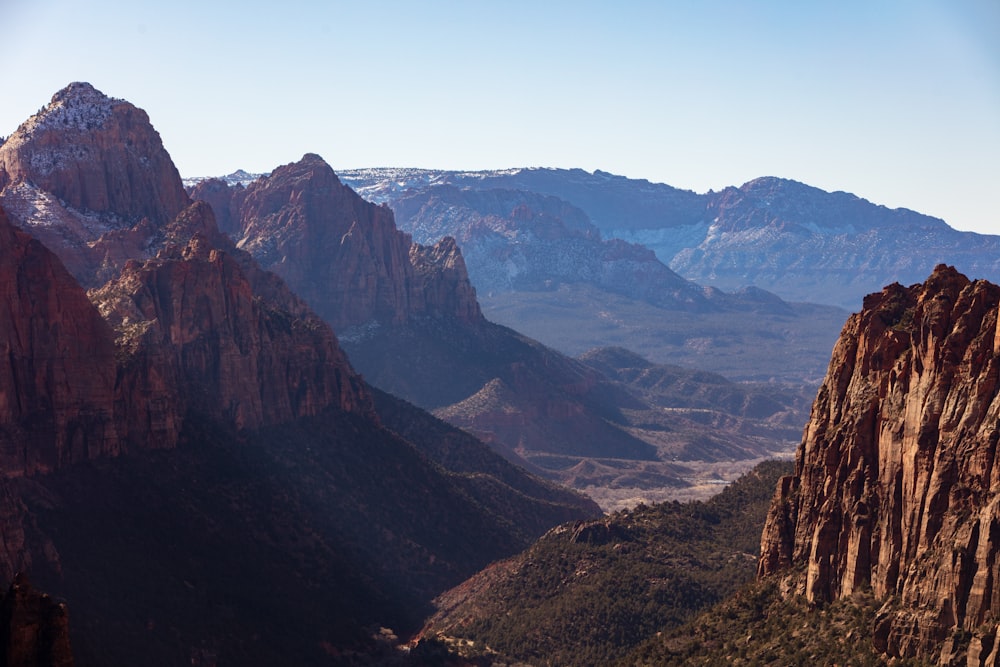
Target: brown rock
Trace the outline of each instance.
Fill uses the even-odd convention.
[[[21,125],[0,148],[0,171],[5,173],[3,184],[29,181],[42,190],[53,194],[76,210],[99,214],[110,213],[134,224],[144,216],[156,224],[164,224],[176,216],[189,202],[178,173],[144,111],[123,100],[109,98],[86,83],[76,82],[56,93],[48,105]]]
[[[145,112],[124,101],[109,98],[85,83],[74,83],[54,95],[49,105],[27,120],[0,147],[0,200],[14,223],[30,233],[55,252],[81,284],[90,287],[102,284],[120,270],[124,257],[148,257],[157,250],[150,247],[158,230],[177,216],[190,202],[178,173]]]
[[[0,208],[0,474],[23,475],[52,470],[63,465],[100,455],[118,453],[119,443],[114,424],[115,356],[112,331],[82,290],[53,254],[39,242],[12,227]]]
[[[423,313],[438,313],[450,315],[462,322],[472,323],[482,319],[475,291],[470,282],[462,254],[454,238],[446,237],[433,246],[411,245],[409,255],[410,263],[418,280],[411,291],[411,300],[414,310]]]
[[[479,321],[482,317],[457,246],[450,240],[429,249],[413,245],[410,236],[397,230],[391,209],[371,204],[341,183],[331,168],[319,156],[309,154],[297,163],[285,165],[253,183],[234,201],[239,211],[238,247],[250,252],[263,268],[276,273],[338,331],[375,321],[388,325],[405,323],[411,317],[453,317],[463,321]]]
[[[0,597],[0,646],[3,652],[3,664],[10,667],[71,667],[74,663],[69,636],[68,612],[65,604],[56,602],[48,595],[35,591],[24,575],[17,575],[4,596]]]
[[[193,409],[241,428],[254,428],[317,413],[329,407],[373,415],[370,396],[359,377],[352,370],[329,327],[313,316],[297,316],[257,297],[238,261],[196,234],[186,246],[163,249],[155,259],[127,264],[121,276],[91,294],[118,334],[117,344],[122,354],[121,398],[126,407],[125,428],[132,443],[140,436],[162,446],[171,446],[186,410]],[[144,397],[130,402],[127,397]]]
[[[1000,287],[983,281],[971,282],[952,268],[939,266],[924,284],[905,288],[895,284],[865,299],[864,309],[849,319],[834,350],[827,376],[819,391],[797,455],[795,478],[778,489],[764,533],[759,573],[770,574],[791,563],[805,566],[804,592],[811,601],[835,600],[869,583],[878,599],[889,601],[877,621],[876,644],[889,655],[927,657],[941,651],[944,638],[955,630],[975,631],[993,638],[1000,615],[1000,495],[1000,465],[996,465],[1000,410],[1000,360],[996,348]],[[992,645],[992,639],[981,639],[979,646]]]
[[[221,179],[211,178],[199,182],[190,191],[191,199],[198,201],[203,201],[210,205],[214,212],[219,229],[224,233],[238,238],[241,234],[241,229],[238,214],[241,203],[246,193],[245,187],[241,185],[231,187]]]

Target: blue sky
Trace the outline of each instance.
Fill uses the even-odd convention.
[[[795,179],[828,190],[845,190],[889,207],[905,207],[941,217],[958,229],[1000,233],[1000,6],[996,0],[787,2],[659,1],[406,2],[135,0],[0,0],[0,26],[4,27],[0,134],[8,134],[68,82],[85,79],[110,96],[126,98],[147,111],[183,176],[216,175],[236,170],[265,171],[317,152],[336,168],[387,166],[469,169],[539,166],[598,169],[702,192],[768,175]]]

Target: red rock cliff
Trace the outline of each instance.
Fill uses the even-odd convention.
[[[906,288],[896,284],[866,298],[863,310],[849,319],[834,350],[828,373],[818,394],[797,455],[795,475],[780,482],[762,538],[761,575],[800,565],[802,574],[790,576],[800,591],[815,602],[839,599],[868,584],[884,605],[874,631],[876,647],[889,655],[963,660],[972,665],[993,664],[1000,652],[996,638],[1000,609],[1000,474],[997,446],[1000,435],[1000,345],[997,322],[1000,287],[983,281],[972,282],[951,268],[939,266],[925,283]],[[971,644],[958,643],[956,631],[972,633]]]
[[[412,244],[411,237],[397,230],[391,209],[369,203],[340,181],[330,167],[318,156],[309,154],[300,161],[277,168],[269,175],[250,184],[233,203],[233,217],[238,217],[237,246],[251,253],[263,268],[276,273],[337,330],[376,321],[386,324],[399,324],[414,316],[453,317],[465,322],[478,322],[482,317],[457,246],[451,241],[430,250]]]
[[[155,255],[158,232],[190,203],[178,173],[145,112],[125,101],[109,98],[86,83],[73,83],[57,93],[48,105],[21,125],[0,148],[0,201],[16,225],[29,232],[57,254],[74,277],[87,287],[97,286],[118,273],[127,257]]]
[[[19,475],[51,470],[65,464],[119,451],[119,441],[114,426],[115,353],[111,329],[60,261],[39,242],[12,226],[0,208],[0,475]]]
[[[132,441],[151,432],[160,446],[170,446],[186,410],[193,409],[241,428],[255,428],[317,413],[329,407],[373,415],[370,397],[360,378],[353,371],[328,325],[311,315],[296,315],[256,295],[238,260],[211,246],[204,236],[196,235],[184,247],[174,246],[160,252],[155,259],[127,264],[122,275],[91,295],[116,329],[122,358],[121,389],[123,395],[145,399],[126,402],[125,429]]]
[[[134,223],[144,217],[157,224],[166,223],[178,214],[189,202],[178,173],[144,111],[123,100],[109,98],[86,83],[76,82],[56,93],[48,105],[21,125],[0,148],[0,188],[7,183],[30,182],[37,188],[51,193],[77,210],[101,214],[109,213]]]

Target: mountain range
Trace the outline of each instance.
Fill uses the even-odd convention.
[[[429,597],[502,555],[513,553],[554,523],[600,513],[591,500],[539,480],[503,460],[485,446],[403,403],[379,399],[387,418],[380,417],[375,393],[353,369],[331,328],[275,275],[263,269],[218,229],[211,207],[190,199],[144,112],[78,82],[61,91],[0,146],[0,258],[4,362],[0,370],[0,466],[5,474],[2,570],[6,579],[29,571],[35,584],[67,601],[72,611],[71,633],[77,664],[175,664],[218,657],[243,664],[318,663],[347,651],[369,651],[372,623],[405,631],[419,623]],[[405,441],[388,424],[427,423],[420,436]]]
[[[262,175],[183,182],[144,111],[74,82],[0,144],[0,575],[0,650],[7,664],[109,665],[126,664],[545,664],[920,663],[989,665],[997,661],[996,470],[1000,287],[941,264],[909,286],[889,281],[848,318],[821,370],[812,370],[822,331],[843,310],[791,301],[758,286],[729,290],[692,283],[651,250],[607,231],[609,193],[638,192],[641,184],[598,172],[535,170],[444,174],[416,170],[372,171],[360,194],[314,153]],[[648,232],[666,206],[678,211],[673,231],[693,234],[714,210],[711,251],[768,237],[767,252],[824,234],[833,258],[848,244],[926,228],[924,261],[954,238],[957,260],[987,261],[992,236],[977,251],[966,237],[906,211],[885,211],[850,196],[766,179],[720,193],[697,195],[646,183],[647,199],[617,206],[621,228]],[[574,358],[491,319],[483,298],[555,323],[579,301],[602,305],[608,319],[659,312],[677,322],[678,345],[731,368],[742,353],[756,371],[721,374],[622,344],[611,335]],[[739,465],[789,450],[798,439],[794,466],[765,462],[709,502],[637,504],[642,492],[688,486],[699,465]],[[843,293],[893,265],[876,252]],[[785,276],[817,280],[825,269],[774,261]],[[630,508],[606,515],[592,497],[609,507],[625,496]],[[553,483],[553,479],[587,490],[592,498]]]
[[[266,175],[189,182],[191,197],[209,203],[235,244],[278,275],[335,329],[354,366],[375,386],[423,408],[481,438],[513,462],[591,494],[606,506],[685,487],[704,475],[684,463],[688,461],[753,460],[790,450],[797,436],[795,423],[804,419],[810,389],[799,383],[772,382],[767,390],[758,385],[748,391],[768,391],[775,397],[768,409],[750,414],[731,406],[703,404],[698,412],[661,399],[581,360],[570,357],[484,317],[459,240],[446,235],[425,246],[395,227],[395,214],[388,206],[369,203],[344,184],[320,156],[309,154]],[[713,304],[698,287],[673,275],[645,250],[619,242],[621,282],[648,281],[651,295],[668,282],[677,291],[670,304],[690,301],[691,314],[707,308],[721,319],[759,307],[778,310],[783,318],[790,310],[779,299],[758,294],[735,296],[712,290]],[[643,256],[650,268],[646,279],[636,274],[630,255]],[[692,383],[726,381],[706,373],[688,377]],[[583,229],[592,244],[603,244],[596,231]],[[552,238],[561,243],[563,226],[556,220]],[[560,263],[583,265],[580,254]]]
[[[663,263],[686,279],[727,291],[749,286],[771,291],[788,301],[820,303],[857,311],[864,296],[892,282],[920,283],[938,263],[946,262],[969,274],[1000,281],[1000,237],[955,231],[942,220],[905,209],[889,209],[845,192],[827,192],[795,181],[772,177],[759,178],[737,187],[701,194],[643,180],[631,179],[600,171],[531,168],[470,172],[391,168],[341,171],[341,177],[367,198],[392,205],[414,197],[441,196],[447,188],[485,192],[500,190],[554,197],[582,211],[605,238],[633,242],[653,250]],[[399,224],[408,229],[404,215]]]

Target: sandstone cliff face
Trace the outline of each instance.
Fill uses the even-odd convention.
[[[125,101],[109,98],[86,83],[73,83],[57,93],[48,105],[21,125],[0,148],[0,201],[15,223],[43,242],[60,257],[71,273],[85,286],[98,286],[117,273],[127,258],[156,254],[148,248],[155,243],[157,231],[177,216],[190,202],[178,173],[145,112]]]
[[[413,271],[410,293],[411,310],[426,316],[433,313],[435,317],[450,316],[461,322],[476,323],[482,319],[475,291],[470,282],[462,252],[453,238],[447,236],[431,246],[412,244],[409,251],[409,261]]]
[[[125,430],[129,433],[149,434],[158,445],[171,446],[185,412],[192,409],[240,428],[255,428],[316,414],[329,407],[374,415],[370,397],[360,378],[351,369],[330,328],[314,316],[297,316],[257,297],[237,260],[210,245],[202,235],[195,235],[184,247],[172,246],[146,262],[130,261],[120,277],[93,293],[93,298],[118,334],[117,344],[123,359],[120,390],[126,407]],[[127,402],[129,396],[148,400]]]
[[[109,98],[86,83],[77,82],[56,93],[48,105],[21,125],[0,148],[0,170],[5,174],[0,184],[29,181],[42,190],[49,192],[79,211],[114,215],[132,223],[144,217],[158,224],[167,223],[189,203],[178,173],[145,112],[127,102]]]
[[[17,575],[5,595],[0,596],[0,649],[3,659],[3,664],[12,667],[72,667],[74,663],[69,634],[68,613],[65,604],[59,603],[46,594],[35,591],[25,577]]]
[[[896,284],[866,298],[863,310],[849,319],[835,348],[827,376],[817,397],[797,455],[795,475],[780,482],[763,535],[759,573],[768,575],[791,565],[805,568],[792,582],[813,602],[843,598],[869,583],[878,599],[887,601],[875,625],[875,645],[889,656],[940,656],[944,663],[968,652],[970,664],[993,664],[1000,649],[995,637],[1000,616],[1000,472],[997,444],[1000,439],[1000,339],[996,328],[1000,288],[984,281],[971,282],[952,268],[938,266],[925,284],[905,288]],[[972,632],[971,648],[953,641],[955,630]]]
[[[118,453],[119,441],[114,425],[115,353],[111,330],[82,290],[57,259],[42,244],[12,227],[0,208],[0,388],[0,475],[25,475],[51,470],[66,464],[104,454]]]
[[[238,215],[240,206],[246,191],[244,186],[240,184],[231,186],[219,178],[210,178],[199,182],[192,187],[190,194],[193,200],[206,202],[213,209],[218,227],[224,233],[236,237],[240,236],[241,230]]]
[[[237,246],[251,253],[263,268],[276,273],[338,331],[374,321],[390,325],[403,324],[411,317],[452,316],[462,321],[475,322],[482,318],[457,247],[453,242],[431,249],[414,247],[409,236],[397,231],[391,209],[366,202],[338,179],[331,168],[318,156],[309,154],[299,162],[277,168],[271,174],[252,183],[230,205],[234,219],[238,216]],[[434,269],[446,269],[439,281]]]

